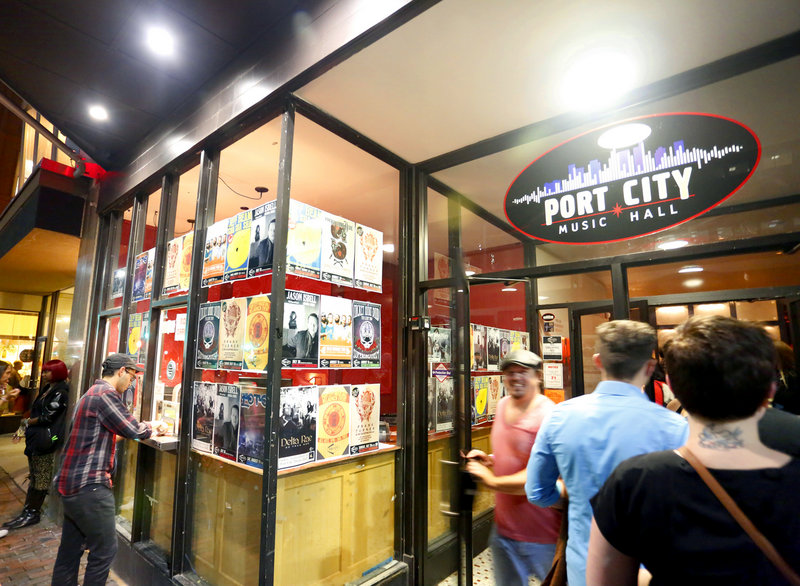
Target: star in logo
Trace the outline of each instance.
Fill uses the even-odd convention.
[[[618,202],[617,202],[612,210],[612,214],[613,213],[618,217],[622,214],[622,209]]]

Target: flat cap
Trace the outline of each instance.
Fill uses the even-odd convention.
[[[144,368],[138,366],[131,355],[119,353],[113,353],[106,358],[102,364],[102,368],[105,370],[117,370],[124,367],[127,368],[131,368],[139,372],[143,372]]]
[[[540,367],[542,363],[542,359],[536,354],[530,351],[522,349],[515,349],[508,353],[500,362],[500,370],[503,370],[513,364],[517,364],[526,367],[535,369]]]

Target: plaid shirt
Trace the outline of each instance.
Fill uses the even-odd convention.
[[[125,406],[119,393],[105,380],[97,380],[78,402],[72,428],[64,454],[63,463],[57,478],[58,493],[65,496],[76,494],[82,487],[92,484],[103,484],[111,488],[111,473],[114,466],[115,444],[115,434],[132,439],[145,439],[151,436],[150,424],[137,422]]]

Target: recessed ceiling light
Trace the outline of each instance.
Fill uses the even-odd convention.
[[[108,112],[103,106],[99,105],[91,105],[88,110],[89,115],[94,119],[100,121],[104,121],[108,119]]]
[[[704,270],[703,267],[696,265],[688,265],[683,267],[677,272],[682,273],[688,273],[701,272]]]
[[[688,241],[684,240],[674,240],[670,241],[664,242],[658,244],[657,248],[664,250],[672,250],[681,248],[688,245]]]
[[[631,146],[639,143],[643,141],[651,134],[652,130],[648,125],[640,123],[630,123],[614,127],[606,131],[598,138],[597,143],[600,147],[607,149],[619,149]]]
[[[174,54],[175,46],[175,40],[172,34],[166,29],[159,27],[149,27],[146,32],[145,40],[146,44],[151,51],[159,56],[166,57]]]
[[[633,87],[636,79],[636,69],[633,59],[626,53],[618,49],[604,48],[595,48],[584,54],[567,68],[561,87],[561,98],[572,108],[584,110],[599,110],[607,107]]]
[[[687,279],[687,280],[683,282],[683,285],[688,288],[696,288],[702,285],[704,280],[696,278],[694,279]]]
[[[512,287],[504,287],[504,288],[500,290],[503,292],[516,292],[517,290],[516,288]]]
[[[387,253],[394,253],[395,249],[395,245],[391,243],[388,243],[383,245],[383,251]]]

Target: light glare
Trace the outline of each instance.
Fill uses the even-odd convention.
[[[160,27],[149,27],[146,32],[146,43],[149,49],[154,53],[160,56],[170,56],[174,54],[175,46],[175,40],[171,33],[165,29]]]
[[[89,107],[88,113],[91,117],[96,120],[100,121],[104,121],[108,119],[108,113],[106,109],[102,106],[98,105],[93,105]]]
[[[567,69],[562,82],[562,99],[572,108],[582,110],[600,110],[606,108],[633,87],[636,79],[636,68],[630,56],[618,50],[602,48],[593,50],[580,57]]]

